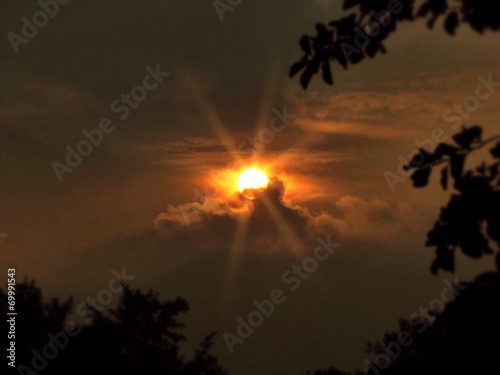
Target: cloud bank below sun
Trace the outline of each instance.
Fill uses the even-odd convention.
[[[319,235],[332,235],[341,241],[366,241],[389,242],[394,239],[412,216],[409,208],[402,204],[393,204],[380,200],[365,201],[361,198],[345,195],[335,202],[336,215],[325,211],[311,211],[306,205],[296,204],[285,199],[286,183],[273,176],[267,188],[258,199],[249,200],[239,196],[200,196],[199,201],[185,203],[178,205],[168,205],[166,211],[159,214],[154,221],[155,227],[159,232],[174,229],[196,233],[206,232],[207,238],[232,236],[239,223],[245,223],[245,234],[244,248],[255,251],[291,251],[304,250],[309,242]]]

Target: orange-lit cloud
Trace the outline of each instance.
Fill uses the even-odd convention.
[[[370,241],[386,243],[391,242],[407,224],[413,220],[413,215],[409,207],[402,204],[393,204],[377,199],[369,201],[354,196],[342,196],[335,204],[337,208],[337,213],[333,214],[326,211],[313,212],[303,205],[295,204],[285,200],[285,184],[275,178],[271,183],[265,194],[268,204],[263,198],[252,201],[233,195],[200,197],[200,201],[186,203],[179,205],[169,205],[166,211],[159,214],[155,220],[155,226],[160,230],[173,224],[194,230],[207,229],[216,237],[225,232],[216,227],[218,221],[214,217],[235,222],[243,220],[248,222],[248,240],[250,244],[255,243],[256,238],[260,243],[265,239],[267,248],[286,250],[287,234],[280,229],[281,224],[285,225],[291,233],[301,233],[301,239],[311,239],[319,235],[331,234],[340,240],[347,241]],[[272,218],[277,212],[280,219]],[[260,248],[257,246],[249,245],[250,248]],[[273,205],[269,211],[269,203]]]
[[[420,135],[425,128],[447,127],[442,114],[454,103],[462,103],[467,96],[474,95],[478,76],[492,73],[494,77],[500,77],[500,71],[495,69],[491,71],[475,71],[431,73],[409,76],[394,75],[390,80],[380,82],[375,86],[358,87],[354,84],[340,92],[324,91],[312,92],[305,96],[294,100],[294,109],[298,119],[293,123],[305,131],[321,133],[345,134],[378,139],[411,139]],[[481,104],[481,114],[491,116],[498,112],[493,100],[489,100]]]

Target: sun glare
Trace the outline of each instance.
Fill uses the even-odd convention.
[[[242,172],[238,179],[238,190],[245,198],[250,199],[255,199],[259,193],[263,191],[268,185],[269,181],[265,174],[260,170],[255,168],[251,168],[246,170]]]

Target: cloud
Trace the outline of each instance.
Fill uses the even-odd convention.
[[[326,134],[344,134],[380,140],[395,139],[411,139],[428,133],[427,129],[449,127],[443,119],[443,113],[455,103],[462,103],[467,96],[474,95],[474,90],[478,84],[477,77],[481,75],[486,76],[491,73],[496,77],[500,76],[498,69],[491,71],[471,70],[453,73],[437,72],[415,75],[395,74],[385,81],[359,86],[355,81],[349,84],[341,91],[316,91],[295,99],[293,109],[297,116],[294,124],[304,130]],[[492,116],[496,111],[493,102],[481,103],[483,112],[486,108]]]
[[[335,212],[320,211],[313,212],[307,208],[307,203],[295,204],[284,199],[286,183],[275,178],[259,199],[251,201],[241,197],[230,199],[220,196],[199,196],[197,201],[176,205],[169,205],[166,211],[159,214],[154,221],[156,227],[160,232],[174,229],[178,231],[191,231],[193,238],[203,237],[208,245],[221,244],[236,233],[238,225],[244,225],[245,241],[245,248],[257,251],[281,251],[292,252],[304,250],[318,236],[331,235],[340,241],[364,241],[384,243],[391,242],[399,233],[407,220],[411,220],[410,209],[402,204],[393,204],[377,199],[368,201],[352,196],[342,196],[335,204]],[[226,241],[225,245],[230,247],[231,241]],[[206,246],[200,242],[200,247]]]
[[[321,233],[336,233],[341,240],[350,241],[354,240],[384,243],[390,243],[401,232],[403,228],[409,229],[407,225],[412,219],[413,215],[409,206],[402,204],[390,204],[384,200],[375,199],[368,201],[358,197],[348,196],[343,196],[334,204],[338,210],[338,215],[332,215],[326,212],[322,212],[317,215],[309,215],[309,224],[312,229]]]
[[[210,196],[200,197],[198,201],[177,205],[169,205],[166,211],[158,215],[154,222],[157,229],[161,231],[170,229],[174,227],[178,230],[192,230],[195,236],[205,233],[207,238],[221,237],[226,238],[234,234],[238,225],[244,226],[246,248],[259,251],[285,251],[301,249],[303,245],[301,241],[309,235],[306,231],[307,217],[300,207],[290,207],[282,200],[285,188],[283,183],[275,178],[257,200],[251,201],[239,196],[231,198],[219,196]]]
[[[442,113],[441,107],[436,102],[436,98],[413,92],[354,92],[328,93],[315,93],[309,98],[297,102],[298,119],[295,123],[305,130],[323,133],[332,133],[351,134],[370,138],[385,139],[411,136],[417,134],[418,124],[429,120],[429,112]],[[409,107],[408,103],[413,103]]]

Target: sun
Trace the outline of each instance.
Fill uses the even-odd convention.
[[[263,191],[268,185],[269,181],[265,174],[260,170],[256,168],[250,168],[242,172],[238,179],[237,186],[238,184],[238,190],[245,198],[253,200],[257,197],[259,193]]]

